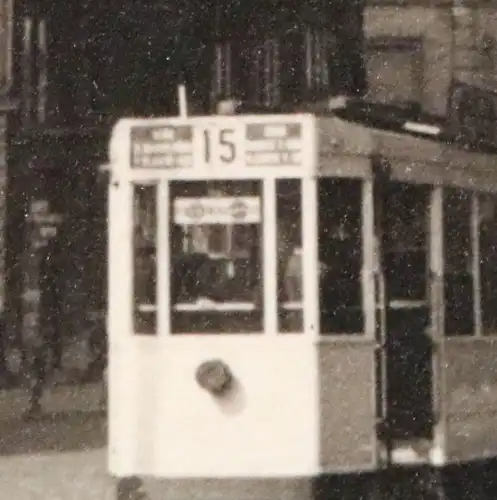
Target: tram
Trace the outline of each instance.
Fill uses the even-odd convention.
[[[497,294],[497,157],[464,150],[444,141],[374,128],[345,120],[332,112],[307,113],[222,115],[120,120],[111,134],[109,176],[109,312],[109,471],[117,479],[117,498],[230,499],[250,500],[356,498],[429,498],[492,498],[490,475],[497,452],[494,418],[497,410]]]

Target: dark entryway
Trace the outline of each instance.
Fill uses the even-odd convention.
[[[13,144],[10,156],[13,162],[9,188],[7,246],[7,325],[12,337],[11,346],[17,347],[28,360],[35,349],[42,352],[49,369],[58,368],[64,381],[71,381],[101,374],[105,360],[106,258],[107,233],[106,224],[106,179],[98,167],[105,161],[107,137],[96,129],[80,133],[52,134],[40,131],[26,135]],[[22,370],[32,370],[33,366],[23,365]]]
[[[377,226],[379,269],[377,298],[379,327],[379,344],[381,348],[379,381],[383,382],[379,386],[380,405],[383,409],[384,437],[391,440],[430,439],[434,425],[433,402],[433,380],[432,357],[433,344],[430,334],[431,310],[429,258],[430,254],[430,189],[423,187],[397,183],[387,183],[377,191]]]

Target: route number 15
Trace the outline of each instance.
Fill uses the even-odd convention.
[[[235,129],[221,128],[223,129],[204,129],[203,134],[204,163],[211,164],[217,162],[224,164],[232,164],[237,158],[237,153],[235,135]]]

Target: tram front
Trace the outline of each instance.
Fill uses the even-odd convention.
[[[285,491],[300,499],[310,498],[310,478],[319,474],[319,401],[315,346],[317,317],[317,192],[313,189],[314,117],[306,115],[281,116],[188,118],[121,121],[114,130],[111,148],[111,177],[109,197],[109,319],[110,357],[109,376],[110,470],[118,479],[133,476],[169,478],[164,484],[173,498],[181,498],[182,490],[190,499],[196,486],[206,494],[209,487],[234,499],[250,489],[250,498],[281,498]]]

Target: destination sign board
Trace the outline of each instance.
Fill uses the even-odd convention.
[[[150,126],[144,125],[132,127],[131,132],[131,155],[130,162],[132,168],[178,168],[191,167],[193,164],[193,154],[192,127],[188,125],[175,126],[171,125],[152,125]]]
[[[246,138],[245,153],[247,166],[300,166],[302,162],[302,126],[298,123],[249,123],[246,127]]]

